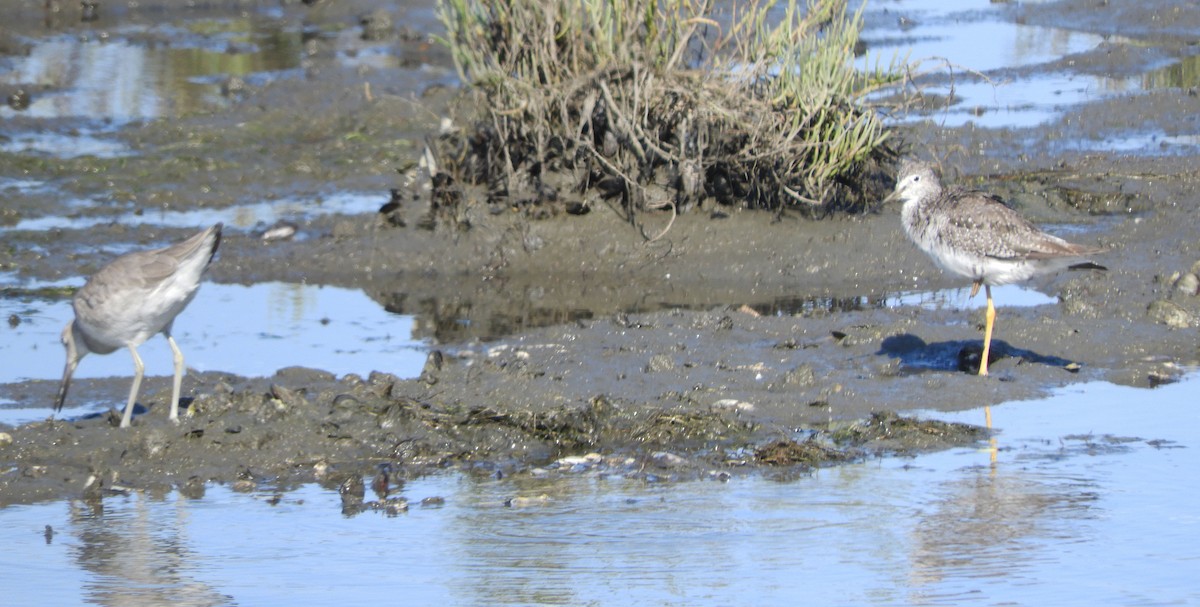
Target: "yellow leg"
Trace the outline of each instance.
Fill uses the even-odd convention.
[[[979,375],[987,375],[987,365],[990,354],[990,340],[994,322],[995,312],[989,286],[986,287],[987,305],[985,313],[985,338]],[[995,436],[990,436],[989,441],[989,450],[990,462],[994,467],[997,462],[998,445]],[[986,426],[990,433],[992,427],[992,419],[990,407],[985,405],[984,411]],[[973,294],[978,292],[980,283],[976,282],[973,288]]]
[[[990,354],[990,342],[994,323],[995,311],[989,284],[985,288],[987,299],[987,305],[985,313],[985,336],[980,366],[979,375],[987,375],[987,365]],[[997,461],[998,445],[995,436],[990,436],[989,441],[989,447],[990,461],[994,472]],[[984,410],[986,427],[990,433],[992,427],[992,419],[990,406],[985,405]],[[977,294],[982,283],[976,280],[972,286],[970,296],[973,297]]]
[[[992,336],[995,317],[995,310],[992,297],[990,290],[990,285],[985,285],[985,291],[987,298],[987,304],[985,314],[985,331],[983,347],[978,375],[985,376],[989,373],[987,370],[990,353],[990,343]]]

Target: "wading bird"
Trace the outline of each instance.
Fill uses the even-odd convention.
[[[136,348],[155,334],[163,333],[172,349],[174,362],[174,379],[169,419],[176,422],[183,370],[183,355],[170,333],[173,321],[195,296],[203,273],[211,262],[220,243],[222,224],[218,223],[186,240],[164,248],[130,253],[119,257],[92,276],[73,298],[75,318],[62,331],[62,342],[66,350],[66,363],[55,406],[55,413],[62,409],[72,376],[80,360],[89,353],[107,354],[123,347],[128,348],[133,358],[135,372],[127,404],[119,427],[128,428],[145,368]]]
[[[944,270],[973,280],[971,298],[978,293],[980,286],[985,288],[987,300],[983,349],[978,375],[986,375],[995,315],[991,286],[1020,282],[1039,274],[1053,272],[1078,265],[1102,269],[1085,258],[1100,253],[1104,249],[1071,243],[1042,231],[1003,203],[998,197],[981,191],[957,187],[943,188],[933,166],[925,162],[906,160],[901,164],[894,192],[884,201],[903,200],[901,216],[904,229],[909,238]]]

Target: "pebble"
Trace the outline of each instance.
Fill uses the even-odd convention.
[[[664,372],[674,370],[676,366],[674,361],[670,356],[663,354],[659,354],[651,357],[644,370],[648,373],[655,372]]]
[[[270,388],[270,392],[273,397],[289,408],[295,408],[302,407],[308,404],[306,399],[298,390],[294,390],[278,384],[272,384]]]
[[[328,463],[324,460],[320,460],[313,465],[313,470],[315,477],[319,479],[325,477],[328,472],[330,467]]]
[[[205,495],[207,487],[204,479],[198,476],[191,476],[182,484],[178,488],[179,494],[190,499],[202,499]]]
[[[445,357],[443,353],[439,350],[433,350],[428,355],[426,361],[420,374],[419,379],[430,386],[437,384],[439,380],[438,375],[443,369]]]
[[[366,15],[360,16],[360,25],[362,28],[361,39],[365,41],[375,41],[386,40],[392,35],[394,26],[391,14],[385,9],[380,8]]]
[[[257,489],[257,485],[254,481],[242,479],[244,480],[237,480],[230,486],[232,491],[240,493],[247,493]]]
[[[221,95],[225,97],[237,97],[244,93],[246,89],[246,83],[243,78],[236,76],[230,76],[223,81],[220,86]]]
[[[673,468],[681,466],[685,464],[687,460],[681,456],[668,452],[656,452],[651,455],[651,461],[657,466],[661,468]]]
[[[738,411],[752,411],[755,409],[754,405],[748,402],[735,399],[722,399],[713,403],[712,407],[716,409]]]
[[[361,476],[353,475],[344,480],[339,487],[339,494],[346,496],[348,495],[360,498],[365,497],[365,484]]]
[[[289,222],[281,221],[266,229],[262,234],[261,239],[266,242],[288,240],[294,237],[297,231],[296,224]]]
[[[1147,313],[1150,318],[1156,322],[1166,325],[1173,328],[1186,328],[1192,326],[1194,319],[1189,312],[1173,302],[1165,300],[1158,300],[1151,303],[1148,307]]]
[[[1182,293],[1191,296],[1195,296],[1200,290],[1200,278],[1195,274],[1190,272],[1181,276],[1175,283],[1176,289]]]
[[[812,366],[808,364],[800,364],[783,375],[783,382],[786,384],[799,387],[808,387],[816,384],[815,372]]]
[[[577,466],[589,467],[601,463],[604,457],[597,453],[589,453],[589,454],[578,456],[567,456],[559,459],[556,463],[561,467],[569,468]]]
[[[545,505],[551,503],[551,499],[547,494],[542,494],[538,496],[526,497],[518,496],[506,500],[505,505],[512,508],[516,508]]]
[[[156,430],[151,430],[144,434],[138,444],[142,453],[146,456],[153,457],[160,455],[168,448],[170,441],[169,437],[160,431]]]
[[[400,497],[396,497],[373,501],[363,505],[364,509],[368,508],[372,510],[383,510],[387,514],[393,516],[403,512],[407,512],[409,507],[407,499]]]
[[[14,440],[11,434],[4,432],[0,432],[0,447],[6,447],[12,444]]]

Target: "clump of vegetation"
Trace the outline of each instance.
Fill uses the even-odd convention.
[[[870,445],[873,450],[883,452],[909,452],[939,449],[954,445],[964,444],[986,438],[989,433],[987,429],[967,424],[903,417],[892,411],[874,412],[869,419],[854,422],[843,427],[831,427],[828,431],[831,438],[838,444],[862,447]]]
[[[880,118],[860,102],[865,94],[897,78],[892,66],[863,74],[852,65],[863,13],[847,14],[846,0],[752,1],[741,7],[705,0],[440,0],[438,10],[459,74],[479,98],[481,113],[472,126],[442,133],[430,146],[440,179],[433,200],[458,204],[447,188],[462,182],[487,185],[490,198],[543,214],[556,203],[568,211],[585,212],[587,196],[565,203],[559,192],[593,193],[617,201],[630,218],[647,209],[681,210],[711,197],[721,204],[770,209],[856,210],[877,199],[887,184],[872,184],[880,161],[895,155]]]
[[[830,463],[851,460],[855,455],[850,451],[843,451],[823,444],[817,440],[811,439],[802,442],[786,439],[775,441],[760,448],[755,451],[755,458],[759,463],[776,466],[793,466],[816,467]]]

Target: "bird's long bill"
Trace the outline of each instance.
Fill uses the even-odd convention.
[[[54,410],[56,413],[61,411],[65,401],[72,376],[78,364],[78,358],[69,355],[64,370],[63,376],[58,391]]]
[[[62,379],[58,392],[54,409],[55,413],[59,412],[63,407],[72,376],[83,354],[86,354],[86,350],[80,350],[75,341],[74,326],[74,320],[65,326],[62,333],[61,340],[65,350],[66,362]]]
[[[882,204],[885,205],[889,204],[895,201],[900,199],[900,195],[899,191],[893,191],[883,199]]]

